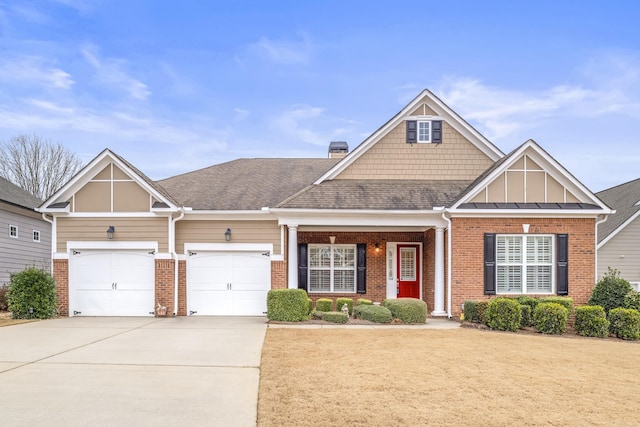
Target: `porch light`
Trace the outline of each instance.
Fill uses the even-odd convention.
[[[377,241],[374,245],[376,253],[377,252],[381,251],[380,250],[380,246],[378,242]]]
[[[115,231],[115,227],[111,225],[110,225],[107,230],[106,233],[107,233],[107,237],[109,240],[113,239],[113,238]]]
[[[225,241],[230,241],[232,232],[230,228],[227,228],[224,234],[225,238]]]

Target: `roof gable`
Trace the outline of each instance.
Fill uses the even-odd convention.
[[[491,167],[466,189],[452,207],[453,209],[462,208],[486,208],[490,207],[506,209],[509,205],[514,208],[539,209],[556,209],[560,208],[577,209],[598,209],[610,214],[610,209],[533,140],[528,140]]]
[[[46,212],[147,212],[156,207],[177,210],[177,205],[171,196],[161,187],[143,174],[124,159],[107,148],[89,163],[59,190],[41,205],[39,211]]]
[[[319,184],[327,180],[335,179],[348,168],[356,162],[391,132],[397,129],[407,117],[419,114],[434,120],[441,120],[448,124],[451,128],[465,139],[491,161],[495,162],[504,156],[502,152],[430,91],[425,89],[397,114],[365,140],[337,164],[316,180],[314,184]]]

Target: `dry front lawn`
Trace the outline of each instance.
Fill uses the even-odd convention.
[[[640,343],[634,342],[492,332],[473,329],[437,330],[384,329],[376,330],[330,329],[291,329],[268,329],[262,355],[258,410],[258,426],[408,426],[441,425],[495,426],[508,425],[588,425],[627,426],[640,425]]]

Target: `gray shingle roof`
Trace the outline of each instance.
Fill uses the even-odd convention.
[[[462,190],[468,186],[470,181],[433,180],[429,181],[417,180],[333,180],[308,187],[303,191],[284,201],[278,207],[284,208],[337,209],[371,209],[394,210],[428,210],[436,207],[449,206]]]
[[[337,163],[340,159],[319,159],[264,158],[260,159],[240,159],[217,165],[158,181],[156,182],[174,197],[180,205],[199,210],[255,210],[264,207],[273,207],[282,201],[303,189]]]
[[[596,194],[603,202],[616,211],[616,213],[609,216],[607,221],[598,225],[598,243],[607,237],[636,213],[640,210],[640,206],[635,206],[640,200],[640,178],[602,191]]]
[[[32,210],[40,205],[42,201],[30,193],[17,186],[4,178],[0,176],[0,200],[22,207],[27,208]]]

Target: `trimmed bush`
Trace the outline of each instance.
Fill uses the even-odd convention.
[[[361,305],[373,305],[373,303],[371,300],[363,298],[359,298],[356,302],[356,306]]]
[[[640,339],[640,311],[620,307],[612,309],[609,313],[609,317],[610,325],[609,330],[619,338],[626,340],[636,340]]]
[[[575,308],[575,329],[577,334],[584,336],[602,338],[608,336],[609,328],[609,321],[607,320],[605,310],[600,306],[590,306],[580,306]]]
[[[11,277],[7,294],[8,307],[11,312],[14,319],[25,319],[30,318],[45,319],[54,317],[56,314],[57,298],[55,282],[53,276],[44,270],[34,267],[29,267],[19,272],[11,275]],[[29,308],[33,309],[33,313],[29,313]]]
[[[535,308],[539,302],[539,300],[530,296],[524,295],[518,297],[518,302],[523,305],[527,305],[531,307],[531,313],[533,314]]]
[[[476,305],[478,315],[479,323],[482,324],[487,325],[486,311],[488,306],[489,301],[485,300],[481,301],[478,301]]]
[[[422,300],[411,298],[400,298],[396,299],[388,299],[383,302],[383,306],[389,309],[393,317],[398,319],[407,324],[418,323],[425,323],[427,314],[427,304]]]
[[[469,300],[464,302],[463,309],[464,320],[469,322],[476,323],[480,323],[480,319],[478,314],[477,305],[476,301]]]
[[[8,302],[7,297],[8,287],[7,285],[3,285],[1,286],[0,287],[0,311],[4,311],[8,310]]]
[[[313,310],[310,314],[310,318],[316,320],[322,320],[323,318],[324,312]]]
[[[313,310],[313,301],[309,298],[307,298],[307,308],[308,314],[312,314],[311,313]]]
[[[520,308],[521,314],[520,328],[523,329],[527,327],[529,327],[533,325],[533,319],[531,306],[526,304],[519,304]]]
[[[626,295],[625,296],[623,300],[624,308],[632,309],[640,311],[640,292],[634,291],[632,291]]]
[[[267,296],[267,317],[269,320],[294,322],[307,320],[309,315],[308,306],[308,299],[306,291],[299,289],[279,289],[275,290],[269,290]]]
[[[489,301],[486,313],[487,321],[488,325],[491,329],[505,331],[510,331],[515,332],[519,329],[521,321],[521,314],[520,305],[516,299],[497,297]]]
[[[349,315],[341,312],[324,312],[323,314],[323,318],[324,320],[332,323],[343,324],[347,323],[348,319],[349,319]]]
[[[327,312],[333,311],[333,299],[321,298],[316,301],[316,311]]]
[[[378,323],[390,323],[392,320],[392,315],[390,310],[385,307],[365,304],[359,304],[354,309],[354,315],[356,318],[360,318],[364,320],[367,320]]]
[[[564,306],[555,302],[548,302],[544,303],[539,303],[534,311],[534,327],[539,332],[547,334],[561,334],[566,332],[569,314],[569,310]]]
[[[336,311],[342,311],[343,304],[347,304],[349,317],[353,314],[353,299],[349,298],[341,297],[342,298],[337,298],[336,303]]]
[[[620,277],[619,276],[619,271],[609,267],[608,272],[604,274],[603,278],[597,283],[592,292],[592,293],[587,305],[599,305],[603,307],[606,313],[615,308],[620,307],[624,307],[624,297],[633,290],[628,281]]]
[[[552,296],[543,297],[538,299],[538,304],[545,303],[557,303],[563,306],[571,313],[573,309],[573,299],[569,297]]]

